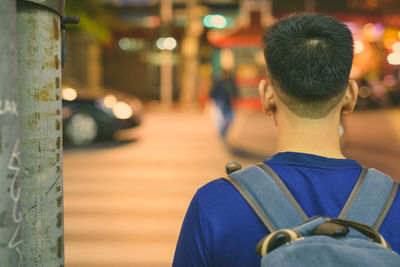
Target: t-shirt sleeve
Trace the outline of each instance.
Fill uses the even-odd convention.
[[[177,245],[172,267],[184,267],[191,266],[195,267],[202,266],[211,266],[209,254],[209,239],[207,235],[207,230],[205,227],[202,216],[201,205],[198,194],[195,194],[190,204],[183,222]]]

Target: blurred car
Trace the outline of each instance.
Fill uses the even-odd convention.
[[[78,97],[76,89],[71,88],[64,88],[62,91],[62,106],[63,130],[64,138],[66,142],[76,146],[86,145],[100,139],[112,139],[115,132],[122,129],[126,129],[138,126],[141,122],[141,116],[142,104],[138,99],[124,96],[118,96],[115,94],[110,94],[102,96],[92,97]]]

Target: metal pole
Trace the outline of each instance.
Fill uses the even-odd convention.
[[[17,25],[18,33],[18,43],[19,97],[20,103],[19,107],[21,140],[20,145],[21,157],[21,185],[22,191],[21,206],[24,217],[21,230],[24,241],[21,245],[21,249],[24,260],[24,266],[64,266],[63,209],[62,165],[61,72],[61,28],[60,15],[50,9],[39,4],[22,1],[18,1]]]
[[[161,53],[161,64],[160,77],[161,99],[161,103],[168,107],[172,104],[173,100],[173,52],[168,50],[162,50]]]
[[[91,94],[96,95],[97,95],[102,92],[103,88],[102,83],[102,63],[101,65],[102,57],[101,45],[98,41],[90,40],[90,43],[87,48],[88,49],[87,53],[88,57],[88,67],[87,65],[88,80],[87,84]]]
[[[200,41],[200,37],[203,31],[203,25],[201,21],[201,17],[205,11],[198,5],[198,0],[188,0],[186,2],[187,22],[185,30],[185,34],[182,43],[182,64],[183,68],[181,78],[181,89],[180,100],[182,105],[186,106],[190,106],[195,103],[198,86],[198,72],[199,58],[198,60]]]
[[[160,80],[160,95],[161,103],[166,106],[170,106],[173,101],[173,64],[172,66],[173,56],[172,51],[163,50],[161,51]],[[173,19],[173,0],[160,0],[160,15],[163,23],[168,33]]]
[[[1,83],[0,98],[0,168],[2,171],[0,173],[0,266],[22,266],[22,258],[20,248],[22,243],[20,232],[22,217],[19,207],[21,195],[21,191],[18,184],[19,174],[18,127],[17,97],[17,71],[16,28],[17,21],[16,16],[16,4],[14,0],[0,0],[0,50],[2,54],[0,58],[0,79]]]

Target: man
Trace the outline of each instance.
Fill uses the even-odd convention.
[[[218,127],[221,138],[225,139],[228,130],[232,122],[234,117],[232,105],[232,99],[237,98],[238,94],[238,89],[234,80],[228,70],[222,70],[221,77],[214,82],[213,87],[210,93],[210,98],[214,101],[216,109],[215,119]]]
[[[352,113],[356,103],[358,89],[355,81],[348,80],[353,58],[353,43],[352,34],[346,26],[335,19],[324,15],[300,14],[280,20],[270,27],[263,38],[268,80],[259,82],[259,91],[265,115],[273,116],[278,130],[277,153],[265,161],[280,177],[308,216],[323,215],[337,218],[363,169],[356,161],[345,158],[340,149],[339,138],[340,116]],[[246,202],[230,183],[218,178],[199,189],[192,200],[183,223],[175,255],[173,266],[259,266],[260,260],[254,249],[261,238],[268,234],[267,230]],[[400,237],[398,225],[400,221],[400,198],[397,194],[391,209],[379,231],[396,252],[400,252]]]

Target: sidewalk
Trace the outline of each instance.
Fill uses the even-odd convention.
[[[225,175],[223,166],[232,159],[241,160],[237,157],[232,157],[227,150],[225,144],[220,141],[211,121],[199,110],[184,111],[180,110],[151,110],[145,114],[142,127],[132,132],[132,137],[138,137],[132,141],[113,146],[101,146],[83,150],[69,150],[64,155],[65,231],[66,267],[110,267],[164,267],[171,266],[173,256],[183,217],[192,197],[198,188],[211,180]]]

